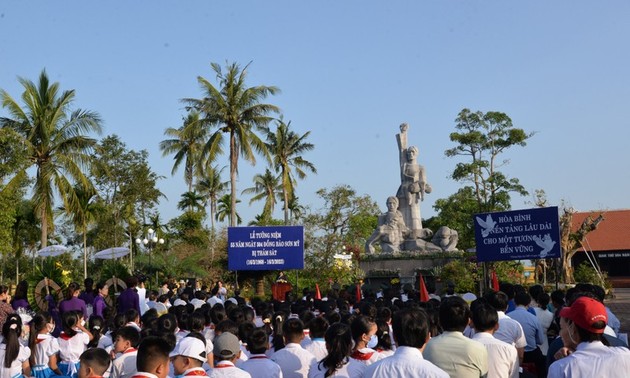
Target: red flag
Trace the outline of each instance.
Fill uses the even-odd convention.
[[[420,276],[420,300],[421,302],[425,302],[429,301],[430,297],[423,278],[421,274]]]
[[[362,285],[358,284],[356,286],[356,301],[357,303],[361,301],[362,297],[361,286]]]
[[[492,280],[492,286],[493,290],[497,292],[500,290],[499,285],[498,278],[496,274],[495,270],[492,270],[491,278]]]
[[[316,283],[315,299],[320,300],[322,299],[320,290],[318,284]]]

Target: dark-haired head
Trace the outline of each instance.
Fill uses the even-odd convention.
[[[428,340],[430,336],[429,331],[429,320],[426,311],[420,308],[405,308],[394,313],[392,320],[392,325],[395,341],[398,346],[405,346],[417,348],[422,348]]]
[[[269,344],[269,338],[264,328],[254,328],[247,339],[247,348],[250,353],[255,354],[264,354],[268,350]]]
[[[334,323],[327,330],[324,337],[328,354],[319,364],[326,369],[324,377],[330,377],[340,368],[349,361],[349,357],[352,351],[353,341],[350,327],[343,323]]]
[[[442,300],[439,311],[440,324],[445,331],[454,331],[463,332],[470,320],[470,308],[464,299],[456,296],[451,296]]]
[[[20,346],[19,339],[22,329],[22,322],[20,317],[16,314],[10,314],[3,325],[2,330],[2,334],[4,338],[2,342],[6,345],[5,352],[5,357],[3,364],[5,368],[10,368],[14,360],[18,357]]]
[[[92,348],[83,352],[80,357],[80,367],[79,376],[91,377],[92,376],[103,376],[109,367],[111,359],[108,352],[103,349],[99,348]]]
[[[474,327],[477,332],[484,332],[493,331],[497,329],[498,323],[498,314],[494,307],[484,302],[482,302],[475,304],[472,309],[472,319]]]

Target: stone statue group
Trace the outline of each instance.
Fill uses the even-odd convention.
[[[400,133],[396,135],[399,150],[400,172],[401,183],[396,195],[388,197],[386,202],[387,211],[378,217],[378,227],[368,239],[365,247],[366,253],[371,254],[375,253],[374,245],[379,242],[382,253],[392,254],[403,251],[414,252],[426,252],[455,251],[458,238],[458,232],[445,226],[440,227],[434,234],[430,229],[422,227],[420,205],[425,195],[431,193],[432,189],[427,181],[425,168],[416,162],[420,150],[415,146],[407,147],[407,135],[408,125],[404,122],[400,127]]]

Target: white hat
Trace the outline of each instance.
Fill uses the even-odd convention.
[[[169,355],[170,357],[174,357],[179,355],[196,359],[203,362],[206,362],[206,348],[204,344],[201,340],[195,337],[191,336],[189,337],[185,337],[178,343],[173,351]]]

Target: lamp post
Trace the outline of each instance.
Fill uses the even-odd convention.
[[[137,238],[135,241],[139,248],[142,245],[146,251],[148,251],[150,259],[150,266],[153,267],[152,262],[152,258],[153,250],[157,244],[163,245],[166,241],[162,238],[158,238],[157,232],[150,228],[147,231],[147,233],[143,239]],[[158,285],[158,271],[159,270],[155,269],[155,282],[156,288]]]

